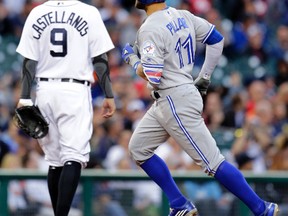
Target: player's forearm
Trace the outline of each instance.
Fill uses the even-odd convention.
[[[29,99],[31,98],[31,94],[32,84],[35,77],[36,71],[37,61],[25,58],[23,62],[22,73],[22,86],[20,99]]]
[[[94,69],[95,69],[99,84],[106,98],[114,98],[113,94],[111,81],[110,76],[110,71],[108,63],[108,58],[106,54],[104,54],[94,58],[93,61]]]
[[[148,80],[144,72],[143,73],[143,68],[141,64],[141,63],[137,66],[136,70],[136,74],[145,80],[148,81]]]
[[[221,41],[215,44],[211,45],[206,45],[206,47],[205,60],[203,65],[199,74],[199,77],[203,77],[209,80],[214,70],[217,65],[222,54],[224,42],[224,39],[221,40]]]

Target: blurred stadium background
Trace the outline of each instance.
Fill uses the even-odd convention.
[[[166,0],[167,4],[174,7],[186,9],[209,20],[225,37],[225,48],[218,66],[213,74],[211,87],[204,101],[203,117],[226,158],[243,171],[249,182],[263,198],[281,204],[281,215],[288,215],[288,83],[288,0]],[[96,216],[130,216],[134,215],[145,216],[166,216],[169,210],[166,199],[157,186],[153,183],[141,172],[130,158],[127,149],[127,144],[135,126],[152,102],[148,92],[145,88],[146,84],[135,75],[129,66],[122,63],[121,51],[126,42],[133,43],[138,29],[145,17],[142,12],[133,8],[134,0],[86,0],[86,2],[98,7],[116,48],[109,53],[112,80],[117,102],[117,111],[114,117],[108,120],[102,119],[99,114],[103,95],[97,83],[92,86],[94,113],[94,132],[91,141],[91,159],[82,176],[81,182],[74,200],[71,215]],[[0,0],[0,216],[52,216],[51,205],[46,187],[46,178],[47,164],[43,158],[43,154],[36,141],[29,138],[15,128],[11,117],[19,97],[19,83],[21,79],[21,71],[22,57],[15,52],[25,20],[32,8],[45,1],[41,0]],[[170,139],[156,151],[167,163],[184,193],[197,204],[201,215],[242,216],[251,215],[246,207],[209,177],[205,176],[187,155],[181,151],[174,140]],[[203,45],[198,44],[195,66],[192,74],[196,77],[202,65],[205,53]]]

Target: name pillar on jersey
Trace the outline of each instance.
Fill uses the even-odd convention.
[[[174,20],[168,23],[166,26],[170,32],[171,34],[172,35],[182,29],[188,28],[188,26],[184,18],[179,18],[176,20]]]

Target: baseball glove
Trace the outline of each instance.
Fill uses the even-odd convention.
[[[38,107],[33,105],[31,106],[24,106],[15,109],[14,121],[17,127],[21,129],[24,133],[31,137],[35,139],[39,139],[42,138],[47,135],[49,127],[49,126],[47,122],[41,113]]]

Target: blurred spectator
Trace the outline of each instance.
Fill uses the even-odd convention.
[[[264,82],[260,80],[255,80],[254,82],[253,80],[247,88],[248,92],[248,100],[246,103],[246,118],[248,118],[249,119],[254,117],[255,115],[255,109],[257,102],[262,101],[260,100],[266,99],[266,87]]]
[[[137,125],[144,115],[146,111],[146,109],[145,105],[143,101],[139,99],[133,99],[135,100],[131,100],[127,105],[126,110],[125,126],[126,128],[132,130],[133,132]]]
[[[282,133],[277,136],[275,140],[275,144],[276,151],[274,155],[273,156],[272,163],[270,167],[270,170],[288,170],[288,125],[287,123],[284,127],[283,125],[283,129]]]
[[[9,18],[9,10],[8,10],[6,5],[2,2],[4,1],[2,0],[0,2],[0,35],[6,36],[4,35],[10,35],[14,33],[14,30],[11,22]]]
[[[244,54],[249,56],[250,55],[254,55],[255,53],[259,55],[263,58],[262,55],[264,55],[262,52],[260,45],[264,45],[265,31],[264,26],[259,23],[255,14],[251,13],[247,13],[243,14],[243,20],[240,21],[242,22],[236,22],[233,26],[232,30],[231,45],[230,51],[227,54],[233,55],[230,57],[234,58]],[[261,50],[260,54],[256,52]]]
[[[94,157],[97,158],[98,162],[102,165],[102,163],[106,157],[108,152],[111,147],[117,144],[117,141],[120,134],[124,127],[123,121],[123,117],[117,113],[116,112],[113,116],[102,123],[102,126],[105,132],[100,138],[98,143],[93,145],[95,145],[95,147],[93,151],[91,151],[91,159],[92,161]]]
[[[144,19],[145,15],[144,11],[136,9],[134,6],[130,11],[129,19],[127,19],[127,22],[121,26],[118,27],[122,29],[121,30],[120,33],[118,30],[118,32],[120,39],[120,44],[122,48],[123,48],[126,43],[129,42],[130,44],[134,44],[136,38],[135,37],[136,34]]]
[[[6,1],[8,10],[10,10],[10,14],[9,18],[13,27],[14,31],[14,35],[18,38],[20,38],[25,21],[28,15],[34,7],[41,3],[42,2],[44,2],[44,0],[38,0],[40,1],[32,0],[19,0],[13,1],[3,0]]]
[[[209,92],[206,97],[205,100],[204,108],[203,113],[203,117],[208,127],[212,132],[220,127],[223,121],[224,117],[223,108],[220,95],[218,92]]]
[[[284,102],[282,101],[275,101],[273,104],[274,115],[273,124],[272,122],[273,130],[273,138],[282,133],[283,132],[283,128],[287,123],[288,125],[288,120],[287,113],[288,111],[286,106]]]
[[[223,35],[225,39],[224,43],[224,47],[226,47],[231,44],[231,36],[233,24],[231,21],[225,18],[223,18],[217,9],[211,7],[211,8],[205,10],[208,10],[204,13],[204,17],[211,23],[214,24],[216,29]]]
[[[288,13],[287,15],[288,7],[288,0],[284,0],[280,1],[276,0],[271,0],[269,1],[270,5],[269,7],[270,9],[270,13],[267,14],[267,22],[268,22],[272,25],[276,23],[287,25],[288,25]],[[271,20],[268,19],[270,18]]]
[[[195,170],[199,170],[200,168],[199,166],[194,163],[194,162],[188,155],[174,139],[170,137],[166,142],[159,146],[155,153],[165,161],[170,170],[177,171],[191,170],[191,169]]]
[[[9,75],[3,75],[0,80],[0,131],[6,131],[8,128],[9,122],[11,118],[12,114],[11,110],[14,108],[13,94],[13,90],[16,90],[12,88],[10,88],[11,81],[12,82],[11,78],[13,78]]]
[[[26,154],[29,149],[33,148],[33,145],[31,141],[31,138],[18,129],[14,123],[12,117],[9,122],[8,130],[0,134],[0,140],[1,146],[3,146],[4,151],[3,153],[1,149],[1,154],[2,158],[0,158],[0,162],[4,158],[7,153],[16,154],[20,156],[21,157]]]
[[[233,145],[231,150],[240,169],[245,170],[251,170],[256,173],[263,172],[267,170],[267,165],[265,161],[267,152],[273,142],[272,133],[273,133],[273,129],[271,125],[273,118],[273,112],[272,105],[269,101],[265,100],[260,100],[255,105],[255,114],[253,118],[246,118],[246,121],[241,133],[235,141]]]
[[[245,55],[257,58],[260,64],[266,63],[268,59],[268,55],[265,45],[266,30],[263,26],[258,23],[254,23],[249,26],[246,31],[247,36],[247,40],[248,44],[247,43],[247,48],[244,53]]]
[[[213,1],[220,11],[223,16],[227,18],[233,22],[236,22],[242,20],[242,17],[244,13],[244,6],[245,8],[244,0],[236,0],[238,1],[232,0],[217,0]]]
[[[206,13],[211,9],[212,5],[211,6],[212,1],[210,0],[187,0],[187,1],[189,5],[189,10],[196,15],[202,15]]]
[[[275,96],[272,101],[273,102],[274,110],[274,122],[273,120],[274,133],[273,135],[274,137],[281,133],[283,131],[283,127],[288,123],[288,82],[283,82],[278,88],[278,90]]]
[[[281,85],[281,84],[286,82],[287,84],[288,80],[288,60],[284,61],[286,60],[281,59],[277,61],[276,73],[275,82],[275,83],[277,87]],[[287,35],[287,41],[288,39],[288,33]],[[287,51],[288,53],[288,48]],[[287,42],[288,44],[288,41]]]
[[[3,1],[5,6],[9,12],[9,14],[13,14],[12,15],[16,14],[20,14],[23,9],[23,8],[25,4],[26,0],[16,0],[12,1],[6,0],[1,0]]]
[[[243,103],[246,103],[244,97],[246,93],[246,90],[243,83],[243,75],[241,75],[239,71],[235,70],[237,71],[231,71],[231,73],[229,77],[228,82],[225,87],[226,93],[227,94],[222,94],[222,101],[224,110],[230,109],[232,108],[233,110],[233,100],[232,102],[233,97],[237,95],[241,95],[242,100],[243,98]]]
[[[276,30],[276,41],[275,43],[271,54],[275,56],[276,58],[280,60],[282,59],[287,62],[288,60],[288,26],[286,25],[280,25]]]
[[[129,154],[128,146],[132,133],[130,130],[123,130],[120,134],[117,142],[115,146],[110,147],[107,153],[107,155],[103,163],[103,167],[108,170],[120,170],[124,169],[126,170],[135,169],[137,168],[136,164],[132,159]]]
[[[236,94],[232,96],[232,100],[231,105],[228,110],[226,110],[224,117],[224,119],[221,125],[225,127],[236,128],[242,128],[243,125],[245,120],[245,102],[242,95],[240,94]]]
[[[122,111],[123,107],[125,107],[129,101],[135,98],[137,98],[137,91],[133,91],[134,87],[133,80],[130,76],[129,74],[125,74],[122,73],[118,74],[114,74],[116,75],[111,77],[113,83],[113,87],[115,100],[116,106],[119,111]]]
[[[120,2],[117,0],[103,0],[103,8],[102,6],[99,10],[102,18],[104,22],[108,29],[111,27],[113,28],[114,27],[118,25],[122,26],[121,25],[126,22],[129,16],[128,12],[123,8],[121,6]]]
[[[277,95],[276,93],[275,100],[281,102],[283,102],[285,104],[287,111],[288,109],[288,82],[285,82],[281,84],[278,88]],[[288,113],[286,113],[287,115],[287,119],[288,117]]]

